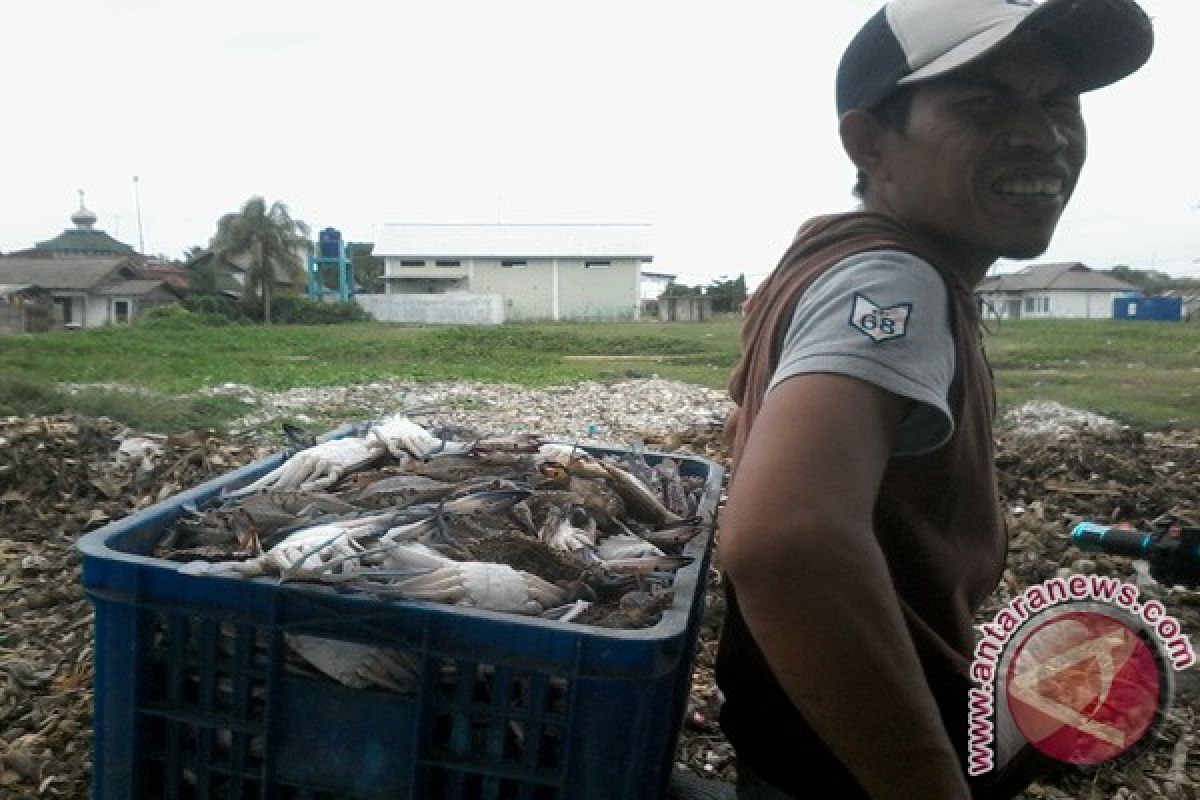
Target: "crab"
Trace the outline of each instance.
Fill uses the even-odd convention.
[[[391,548],[382,554],[383,569],[362,571],[349,586],[378,594],[398,596],[408,599],[441,602],[490,610],[532,615],[540,614],[544,609],[561,605],[566,601],[567,591],[530,573],[499,563],[472,561],[457,561],[443,556],[422,544],[408,544]]]
[[[271,574],[282,579],[302,577],[327,576],[317,578],[333,581],[331,563],[342,567],[342,574],[362,567],[362,558],[368,551],[360,540],[386,530],[391,521],[391,514],[375,516],[318,525],[296,531],[257,557],[239,561],[206,562],[196,561],[183,564],[179,570],[185,574],[252,578]]]
[[[463,455],[472,452],[472,444],[463,442],[454,442],[439,438],[420,425],[401,414],[385,418],[370,426],[365,437],[380,445],[397,458],[415,458],[423,460],[438,455]]]
[[[368,438],[346,437],[327,441],[296,453],[275,469],[248,485],[229,493],[227,497],[241,497],[264,488],[310,491],[324,489],[334,484],[347,474],[362,468],[382,456],[385,451],[377,442]]]

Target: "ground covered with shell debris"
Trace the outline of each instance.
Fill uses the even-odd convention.
[[[473,426],[498,433],[532,431],[592,444],[645,445],[648,450],[697,454],[726,465],[728,456],[715,424],[729,407],[723,393],[666,381],[641,380],[540,390],[466,384],[310,389],[273,395],[230,385],[216,391],[253,400],[258,407],[228,436],[197,433],[161,437],[162,452],[149,460],[122,444],[132,433],[103,418],[0,418],[0,798],[86,798],[90,771],[93,630],[91,607],[80,588],[80,560],[74,545],[80,534],[269,453],[279,446],[278,419],[311,420],[321,431],[340,421],[359,421],[408,408],[424,423]],[[1045,404],[1022,408],[998,433],[998,463],[1010,527],[1010,568],[979,621],[989,620],[1011,597],[1064,569],[1102,573],[1137,582],[1146,596],[1158,597],[1195,641],[1200,627],[1200,594],[1164,588],[1145,580],[1127,559],[1080,553],[1066,536],[1077,519],[1107,520],[1121,512],[1142,523],[1168,511],[1185,515],[1200,512],[1200,433],[1136,433],[1096,417]],[[1195,669],[1178,676],[1174,703],[1141,753],[1091,769],[1067,769],[1028,790],[1025,798],[1200,798],[1200,759],[1194,738],[1200,691]],[[733,780],[737,766],[716,722],[721,702],[711,674],[722,610],[717,569],[713,569],[690,698],[677,758],[679,764],[712,779]]]

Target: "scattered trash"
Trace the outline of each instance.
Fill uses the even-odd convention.
[[[619,447],[640,439],[647,451],[693,453],[729,466],[719,424],[729,405],[723,393],[665,381],[633,381],[612,385],[586,384],[563,392],[459,383],[414,388],[380,384],[374,389],[343,389],[336,399],[314,390],[293,393],[294,406],[277,406],[263,393],[246,433],[221,437],[199,432],[161,438],[138,434],[161,444],[148,473],[139,481],[137,465],[116,463],[121,426],[107,420],[71,417],[0,418],[0,622],[0,800],[31,797],[82,798],[89,794],[92,712],[92,610],[81,590],[76,540],[84,532],[280,449],[278,420],[304,414],[328,430],[330,417],[356,421],[419,403],[442,410],[420,417],[422,422],[484,428],[490,431],[534,430],[564,437],[583,437],[588,422],[603,426]],[[1196,515],[1200,501],[1200,432],[1141,433],[1058,412],[1040,436],[1005,428],[996,433],[1001,499],[1009,513],[1010,555],[1001,584],[978,616],[984,622],[1026,587],[1088,559],[1098,573],[1117,576],[1155,593],[1196,644],[1200,635],[1200,603],[1197,593],[1157,586],[1130,559],[1079,551],[1070,544],[1069,530],[1079,520],[1147,522],[1162,514]],[[1200,685],[1195,669],[1177,675],[1176,700],[1139,756],[1088,770],[1072,768],[1025,791],[1024,800],[1072,800],[1084,796],[1186,799],[1200,796],[1200,771],[1194,740]],[[702,777],[733,781],[737,763],[719,728],[721,697],[712,674],[723,608],[718,569],[709,570],[707,603],[694,665],[688,714],[681,731],[676,763]],[[1017,415],[1031,431],[1037,406],[1026,406]]]

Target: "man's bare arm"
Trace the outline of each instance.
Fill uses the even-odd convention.
[[[902,617],[887,565],[872,531],[872,512],[897,426],[910,402],[867,383],[831,373],[792,377],[768,394],[741,457],[721,524],[720,563],[733,582],[744,618],[781,685],[809,723],[874,798],[958,800],[971,796]]]

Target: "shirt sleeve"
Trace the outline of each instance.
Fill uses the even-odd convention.
[[[800,374],[835,373],[861,379],[916,403],[899,427],[892,455],[915,455],[938,448],[952,435],[954,423],[947,399],[955,368],[955,354],[946,293],[941,277],[927,262],[911,254],[888,250],[859,254],[844,260],[816,280],[801,297],[783,343],[780,360],[768,387],[768,392],[784,381]]]

